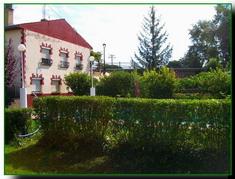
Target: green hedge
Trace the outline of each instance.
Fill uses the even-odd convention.
[[[19,109],[15,108],[17,109],[6,109],[4,110],[5,114],[5,144],[8,144],[16,139],[16,135],[28,133],[28,131],[31,125],[32,121],[31,119],[32,109],[29,108],[25,109]]]
[[[191,77],[180,79],[177,82],[177,89],[176,91],[180,93],[189,92],[196,92],[204,94],[209,94],[215,98],[225,98],[226,96],[231,94],[231,75],[227,72],[217,68],[216,70],[212,70],[208,72],[203,72]]]
[[[230,100],[182,100],[164,99],[160,100],[142,99],[133,99],[102,97],[87,97],[48,97],[40,98],[34,101],[34,105],[35,111],[41,121],[44,132],[45,140],[48,145],[61,146],[65,145],[70,141],[75,145],[74,140],[98,141],[100,146],[106,145],[111,148],[125,142],[131,143],[135,146],[144,146],[150,143],[155,144],[167,144],[174,148],[181,146],[188,146],[198,148],[211,148],[220,150],[226,148],[228,134],[230,114]]]

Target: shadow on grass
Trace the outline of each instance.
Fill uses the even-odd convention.
[[[66,173],[70,174],[81,173],[106,173],[112,171],[110,167],[106,156],[102,154],[96,153],[89,153],[84,151],[80,152],[66,153],[61,151],[43,148],[42,146],[35,144],[28,147],[11,153],[5,154],[5,167],[6,165],[5,172],[7,174],[22,174],[41,173],[39,174],[48,173],[46,174],[55,173]]]
[[[164,150],[152,151],[131,150],[130,147],[124,146],[123,151],[121,147],[117,151],[113,151],[108,155],[101,152],[97,152],[95,148],[79,150],[71,152],[65,152],[53,149],[49,149],[38,144],[34,144],[26,148],[11,152],[5,155],[6,174],[34,174],[32,173],[41,174],[72,174],[113,173],[143,173],[147,174],[156,173],[154,174],[183,173],[187,174],[194,173],[221,173],[226,174],[228,166],[226,154],[216,154],[210,151],[201,151],[192,153],[192,151],[178,151],[173,153],[165,148]],[[130,150],[127,150],[128,147]]]

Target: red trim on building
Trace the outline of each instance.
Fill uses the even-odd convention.
[[[61,93],[58,95],[57,93],[53,94],[49,93],[43,93],[45,94],[41,93],[36,95],[39,97],[50,96],[73,96],[73,93]],[[32,94],[27,94],[27,101],[28,107],[32,107],[33,105],[33,99],[35,99],[35,96]]]
[[[38,74],[35,75],[33,72],[30,78],[30,85],[32,85],[32,80],[35,79],[40,79],[41,85],[44,85],[44,78],[41,73],[40,75]]]
[[[77,56],[79,56],[82,62],[83,58],[83,54],[80,52],[76,51],[74,55],[75,55],[75,60]]]
[[[52,75],[51,80],[51,85],[53,80],[58,80],[59,81],[59,85],[62,85],[62,81],[61,83],[62,80],[59,74],[58,76],[56,75]]]
[[[60,47],[59,52],[59,56],[61,56],[61,53],[66,53],[66,57],[69,58],[69,53],[68,49]]]

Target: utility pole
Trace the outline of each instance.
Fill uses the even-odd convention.
[[[105,76],[105,70],[106,72],[105,67],[105,51],[106,45],[107,44],[103,43],[103,56],[104,62],[103,73]]]
[[[46,20],[46,6],[47,5],[43,4],[42,11],[43,18],[41,19]]]
[[[109,58],[111,59],[111,65],[113,65],[113,59],[117,57],[114,56],[116,55],[110,54]]]

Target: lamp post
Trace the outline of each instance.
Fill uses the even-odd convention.
[[[94,57],[92,56],[91,55],[89,59],[91,66],[90,64],[91,72],[91,85],[90,92],[90,96],[95,96],[95,89],[93,83],[93,71],[92,64],[94,60]]]
[[[21,71],[22,85],[20,89],[20,107],[23,108],[27,108],[27,89],[25,88],[24,73],[24,67],[23,56],[23,52],[25,52],[26,48],[24,44],[20,44],[18,47],[18,51],[20,52],[21,62]]]
[[[104,62],[103,73],[105,76],[105,51],[106,45],[107,44],[103,43],[103,52],[104,50],[103,54]]]

